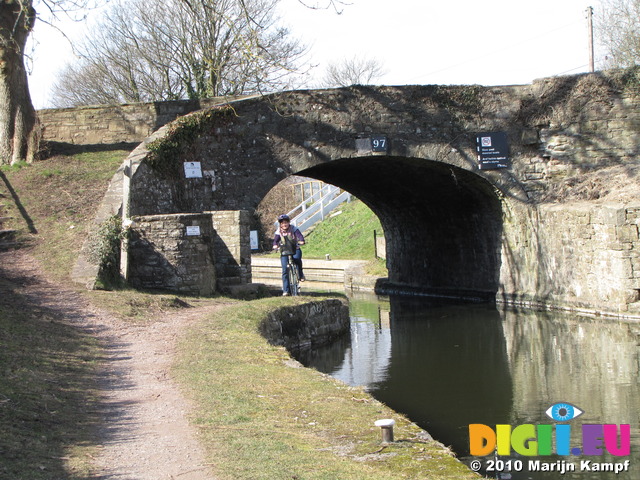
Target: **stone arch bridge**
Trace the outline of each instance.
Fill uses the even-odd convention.
[[[247,219],[269,190],[284,178],[295,174],[319,179],[345,189],[367,204],[380,218],[386,238],[389,279],[379,285],[389,291],[407,291],[563,307],[632,316],[639,314],[640,268],[638,170],[640,159],[640,99],[636,70],[538,80],[531,85],[494,87],[462,86],[353,87],[327,90],[293,91],[232,101],[184,116],[162,127],[135,149],[121,169],[122,182],[112,194],[122,199],[123,215],[131,233],[124,254],[124,272],[134,285],[207,293],[224,283],[251,282]],[[475,136],[484,132],[504,132],[509,146],[509,163],[505,168],[479,169]]]

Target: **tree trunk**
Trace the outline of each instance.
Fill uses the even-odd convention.
[[[36,114],[30,97],[24,60],[24,51],[26,42],[35,21],[35,11],[32,6],[32,0],[1,0],[0,5],[0,164],[13,164],[19,161],[33,161],[39,147],[40,132]]]

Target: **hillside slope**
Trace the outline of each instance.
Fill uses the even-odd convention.
[[[328,252],[332,258],[338,259],[361,260],[370,260],[375,258],[374,230],[380,236],[383,231],[379,220],[376,216],[362,201],[355,199],[350,202],[341,205],[333,215],[318,224],[314,230],[306,236],[306,244],[304,248],[304,254],[306,258],[324,258]]]

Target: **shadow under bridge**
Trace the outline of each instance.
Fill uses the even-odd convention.
[[[379,218],[385,233],[389,279],[379,284],[380,293],[409,292],[483,300],[494,300],[499,283],[502,225],[502,208],[494,186],[480,176],[452,165],[422,159],[384,156],[371,156],[336,160],[306,169],[296,174],[319,179],[345,189],[367,204]]]

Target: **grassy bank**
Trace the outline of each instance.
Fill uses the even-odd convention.
[[[88,469],[87,461],[96,443],[94,437],[97,423],[95,390],[100,348],[94,337],[70,324],[53,311],[32,305],[31,300],[23,297],[24,278],[6,279],[0,266],[0,374],[2,378],[0,387],[0,478],[16,480],[38,480],[82,478]]]
[[[437,444],[418,437],[418,429],[359,389],[350,388],[313,370],[291,367],[287,351],[270,345],[257,333],[257,325],[268,312],[280,306],[310,299],[281,297],[247,302],[234,301],[214,316],[203,319],[181,339],[179,360],[174,370],[194,403],[193,422],[202,434],[200,438],[220,478],[271,479],[476,478]],[[89,462],[99,445],[96,388],[97,373],[102,361],[102,345],[89,333],[22,294],[29,288],[29,278],[9,278],[0,268],[0,371],[3,377],[0,387],[0,424],[1,478],[38,480],[91,478]],[[21,168],[3,168],[0,186],[9,195],[2,201],[10,207],[13,228],[21,229],[26,248],[43,264],[49,277],[68,286],[70,270],[110,178],[128,152],[110,151],[56,158]],[[197,299],[125,290],[114,292],[79,292],[87,299],[127,321],[142,325],[170,309],[183,308],[185,304],[219,299]],[[396,443],[383,448],[380,444],[380,430],[372,425],[374,420],[389,417],[397,419]],[[337,244],[346,244],[352,240],[344,236]]]
[[[0,168],[0,188],[7,196],[3,201],[12,220],[5,227],[20,230],[20,240],[31,247],[51,276],[62,282],[68,281],[70,273],[86,235],[87,229],[101,202],[111,178],[129,152],[117,149],[57,156],[31,165],[21,165]]]
[[[331,217],[320,223],[306,237],[307,242],[304,248],[306,258],[319,258],[324,259],[326,253],[330,253],[332,258],[354,260],[369,260],[375,257],[373,232],[375,231],[382,236],[382,228],[379,220],[375,215],[362,201],[355,199],[350,202],[342,204],[338,209],[341,213]]]
[[[236,479],[401,479],[470,479],[476,477],[439,444],[423,438],[418,427],[372,398],[360,388],[351,387],[311,369],[297,368],[283,348],[269,345],[258,332],[258,324],[270,311],[283,305],[311,300],[300,298],[274,298],[240,303],[202,321],[181,339],[176,373],[196,404],[193,421],[199,430],[210,460],[221,478]],[[393,417],[396,421],[395,443],[382,446],[380,429],[374,426],[374,420]]]

